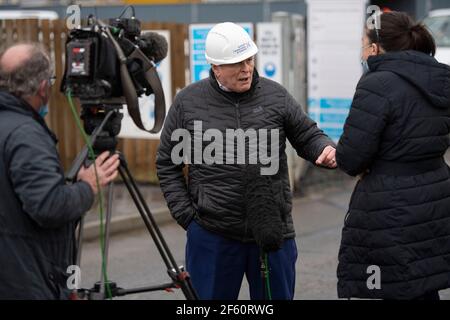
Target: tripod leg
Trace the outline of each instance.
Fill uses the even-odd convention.
[[[126,173],[121,164],[119,167],[119,173],[131,196],[146,226],[152,237],[159,252],[164,254],[161,254],[163,260],[166,266],[170,268],[170,262],[166,254],[163,253],[162,249],[162,245],[156,235],[154,228],[146,215],[145,215],[143,206],[139,201],[136,191],[130,183],[129,178]]]
[[[197,300],[198,297],[186,272],[182,272],[178,266],[165,241],[154,219],[127,166],[122,154],[120,156],[120,161],[119,172],[147,228],[152,237],[156,246],[162,257],[170,274],[180,286],[187,299],[192,300]]]

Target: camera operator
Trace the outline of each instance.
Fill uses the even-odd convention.
[[[90,208],[98,191],[94,167],[81,168],[77,177],[77,182],[71,185],[66,185],[56,146],[57,140],[46,124],[43,118],[47,111],[53,72],[48,54],[37,44],[28,43],[14,45],[0,55],[0,251],[0,299],[65,299],[68,295],[66,284],[66,269],[72,262],[74,254],[74,233],[77,220]],[[97,173],[100,186],[105,186],[117,176],[119,163],[117,154],[110,157],[108,152],[104,152],[96,159]]]

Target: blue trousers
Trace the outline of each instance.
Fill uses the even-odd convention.
[[[187,230],[186,259],[186,269],[189,273],[194,287],[200,299],[205,300],[237,300],[244,275],[245,274],[249,284],[250,296],[252,300],[264,300],[264,290],[260,267],[260,251],[255,243],[245,243],[225,238],[209,231],[192,221]],[[293,300],[295,285],[295,265],[297,258],[297,251],[295,239],[284,240],[282,248],[274,252],[269,253],[268,258],[271,295],[273,300]]]

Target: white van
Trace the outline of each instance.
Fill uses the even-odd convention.
[[[432,33],[436,43],[437,48],[435,57],[439,62],[444,63],[450,65],[450,9],[442,9],[430,11],[428,17],[423,20]]]
[[[29,19],[51,20],[55,20],[58,19],[58,15],[55,11],[33,10],[0,10],[0,20],[6,20]]]

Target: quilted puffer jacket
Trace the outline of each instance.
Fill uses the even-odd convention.
[[[338,270],[338,295],[342,298],[354,297],[392,299],[413,299],[430,292],[450,287],[450,169],[445,163],[443,156],[449,146],[450,120],[450,67],[439,63],[432,57],[416,51],[405,51],[382,54],[368,59],[370,71],[360,79],[344,129],[337,147],[337,162],[340,168],[350,174],[363,176],[356,186],[351,199],[342,234]]]
[[[246,133],[248,129],[261,130],[259,129],[275,130],[279,132],[278,147],[270,138],[269,152],[278,153],[279,167],[276,173],[271,176],[273,193],[281,213],[284,238],[291,238],[295,236],[291,212],[292,202],[288,176],[287,160],[285,152],[287,138],[297,151],[298,155],[310,161],[314,162],[326,146],[334,144],[303,111],[301,107],[283,87],[272,81],[258,76],[255,70],[251,89],[243,94],[228,93],[220,89],[212,72],[209,78],[190,85],[179,92],[169,111],[162,133],[157,158],[157,171],[161,187],[172,215],[183,228],[187,228],[192,219],[205,228],[230,238],[245,242],[254,241],[247,222],[245,191],[245,165],[238,162],[226,163],[226,140],[223,141],[223,164],[207,164],[200,159],[200,163],[194,161],[194,122],[201,121],[202,129],[200,135],[209,129],[215,129],[225,138],[227,129],[241,129]],[[175,146],[179,144],[178,139],[171,140],[173,132],[181,128],[187,129],[192,141],[190,145],[192,160],[189,169],[187,184],[183,174],[183,163],[173,163],[171,156]],[[200,152],[204,152],[210,142],[204,140]],[[250,145],[246,144],[246,155]],[[232,147],[236,148],[237,138]]]

